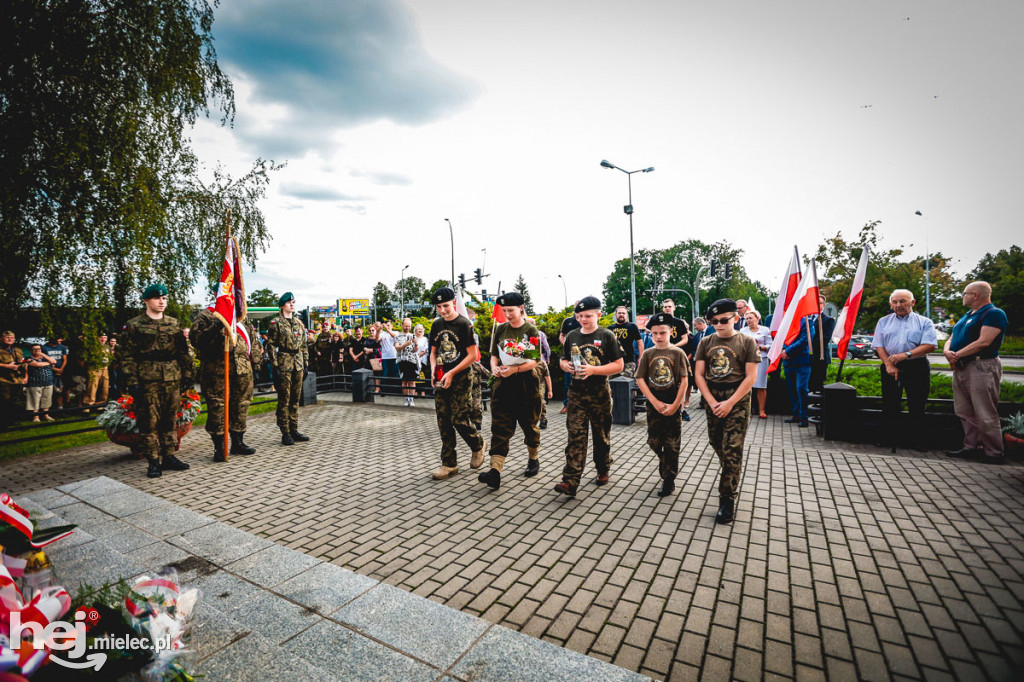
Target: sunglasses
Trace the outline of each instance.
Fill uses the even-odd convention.
[[[728,324],[732,322],[732,316],[727,317],[712,319],[707,322],[712,325],[724,325]]]

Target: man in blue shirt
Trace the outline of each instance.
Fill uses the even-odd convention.
[[[937,348],[937,336],[933,322],[913,311],[915,300],[911,291],[898,288],[891,293],[889,301],[893,312],[879,320],[874,331],[872,346],[884,363],[880,369],[883,413],[883,430],[885,442],[891,445],[902,444],[915,447],[930,390],[930,364],[926,356]],[[909,418],[905,428],[899,428],[903,390],[906,391]]]
[[[797,423],[800,428],[808,427],[807,403],[812,359],[812,344],[818,335],[816,315],[809,315],[800,320],[800,332],[793,342],[783,346],[782,358],[784,371],[792,409],[792,417],[784,421],[788,423]],[[810,328],[810,339],[807,335]]]
[[[944,355],[953,369],[954,410],[963,423],[964,435],[963,448],[949,452],[950,456],[999,464],[1004,461],[1001,425],[998,409],[1002,369],[998,353],[1008,325],[1007,317],[1004,311],[994,306],[991,301],[992,289],[988,282],[978,281],[965,286],[962,303],[971,310],[956,323],[944,349]]]

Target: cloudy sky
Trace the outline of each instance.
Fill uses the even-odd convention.
[[[663,248],[686,238],[725,239],[747,250],[743,263],[752,276],[777,287],[793,243],[808,253],[828,234],[841,230],[850,237],[866,222],[880,219],[887,245],[912,244],[922,254],[926,243],[958,258],[964,273],[986,252],[1020,242],[1024,197],[1024,71],[1024,3],[1014,0],[973,3],[945,0],[843,2],[643,0],[472,2],[468,0],[222,0],[213,26],[220,61],[235,83],[238,114],[230,131],[202,121],[192,135],[201,157],[242,173],[256,156],[287,162],[263,205],[274,240],[246,285],[294,291],[301,305],[327,305],[339,297],[367,297],[377,280],[393,286],[403,267],[428,282],[451,274],[448,217],[454,227],[456,275],[485,265],[487,289],[508,288],[522,272],[537,304],[562,306],[564,276],[569,300],[599,291],[615,260],[629,254],[626,176],[598,165],[603,158],[629,170],[655,166],[655,173],[633,175],[635,248]]]

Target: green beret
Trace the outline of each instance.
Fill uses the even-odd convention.
[[[142,296],[143,300],[160,297],[168,295],[168,291],[165,285],[158,283],[153,283],[148,286],[145,289]]]
[[[288,301],[294,301],[295,299],[294,295],[290,292],[286,292],[280,297],[278,305],[279,308],[284,306]]]

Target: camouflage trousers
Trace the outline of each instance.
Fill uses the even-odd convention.
[[[481,451],[485,443],[474,423],[473,391],[471,369],[455,375],[448,389],[437,387],[435,393],[435,408],[437,422],[442,441],[441,459],[444,466],[457,467],[456,432],[473,452]]]
[[[646,408],[648,440],[649,447],[657,454],[659,461],[659,474],[662,479],[668,481],[674,481],[678,472],[679,456],[681,441],[682,412],[678,410],[673,416],[666,416],[658,412],[648,403]]]
[[[303,370],[294,369],[293,370],[283,371],[279,374],[275,371],[276,384],[278,400],[276,414],[277,424],[282,433],[298,430],[298,411],[303,379]]]
[[[224,382],[223,367],[204,365],[200,377],[200,384],[203,398],[207,405],[208,412],[206,431],[213,435],[224,435]],[[253,391],[253,377],[249,375],[241,375],[230,373],[231,382],[229,396],[229,431],[234,432],[245,432],[247,427],[247,418]]]
[[[496,380],[494,385],[491,406],[491,435],[490,456],[508,456],[510,439],[514,435],[517,423],[523,432],[525,445],[529,448],[538,448],[540,444],[540,433],[537,425],[540,419],[542,406],[539,393],[536,388],[537,376],[531,371]]]
[[[709,441],[720,460],[722,467],[719,489],[720,498],[737,499],[741,475],[744,442],[750,416],[750,395],[748,392],[724,418],[715,417],[706,401],[704,405],[706,414]],[[719,401],[725,400],[732,396],[736,387],[718,387],[709,385],[710,393]]]
[[[483,386],[490,374],[480,363],[473,363],[468,370],[472,384],[472,420],[478,431],[482,428],[483,410],[482,394]]]
[[[606,473],[613,461],[610,456],[611,396],[609,387],[605,384],[600,390],[586,392],[569,389],[566,418],[568,441],[565,451],[566,464],[563,470],[563,480],[574,491],[578,488],[585,463],[588,441],[588,428],[593,436],[593,463],[599,475]]]
[[[160,457],[173,454],[177,447],[178,441],[175,421],[181,397],[179,381],[144,382],[135,398],[135,409],[141,444],[140,449],[149,461],[159,461]]]

